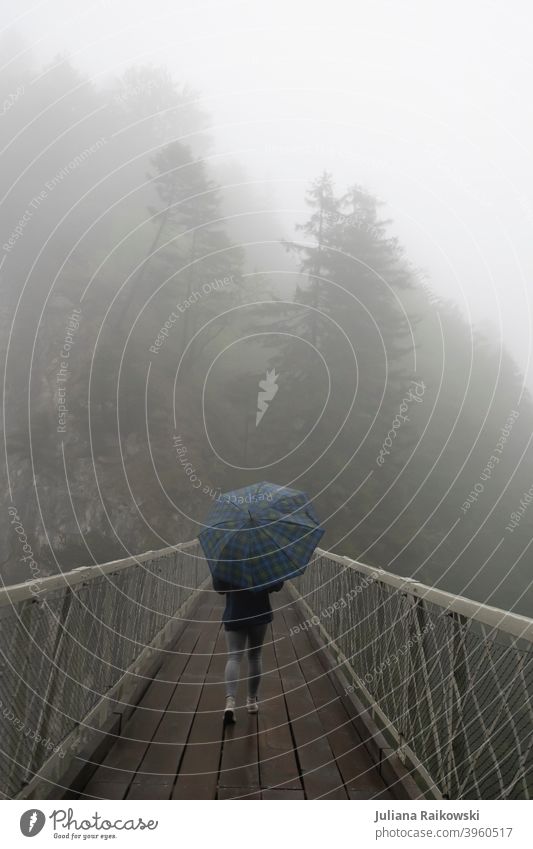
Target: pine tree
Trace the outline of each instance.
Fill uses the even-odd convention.
[[[297,227],[307,239],[286,244],[300,259],[300,270],[304,278],[295,295],[295,303],[303,305],[291,327],[295,336],[280,344],[278,355],[269,363],[280,375],[278,400],[273,404],[263,430],[265,459],[276,455],[275,433],[283,433],[283,445],[290,450],[302,444],[282,465],[285,478],[304,473],[310,489],[318,492],[326,480],[332,482],[338,498],[346,503],[363,473],[375,468],[375,457],[411,376],[413,367],[411,335],[397,294],[414,283],[414,276],[396,240],[388,235],[389,222],[379,216],[380,203],[357,185],[338,197],[330,174],[324,172],[312,185],[306,196],[312,210],[309,219]],[[400,467],[416,435],[406,428],[386,474]],[[379,497],[381,482],[359,498],[359,506],[369,497]],[[376,535],[376,516],[366,526],[367,539]],[[270,434],[272,446],[266,444]]]
[[[306,223],[296,225],[296,229],[304,234],[307,240],[303,243],[286,243],[287,249],[298,254],[300,258],[300,272],[308,277],[308,289],[298,286],[295,298],[302,303],[307,303],[311,309],[304,324],[308,325],[306,334],[314,348],[317,344],[319,335],[318,327],[320,323],[319,312],[323,309],[327,310],[329,297],[327,285],[322,278],[322,272],[328,267],[327,256],[332,224],[338,216],[340,201],[334,197],[332,176],[326,171],[314,181],[306,194],[306,203],[314,210]]]

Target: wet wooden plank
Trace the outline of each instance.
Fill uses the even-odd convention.
[[[230,799],[238,800],[259,800],[262,798],[260,786],[255,787],[247,785],[242,787],[223,787],[219,788],[218,797],[219,800],[232,800]]]
[[[128,782],[120,781],[91,781],[78,798],[85,799],[89,799],[120,800],[124,799],[128,786]]]
[[[169,655],[168,661],[164,662],[125,726],[121,734],[109,751],[103,762],[95,771],[84,789],[80,793],[80,798],[93,795],[95,785],[102,792],[101,785],[109,781],[115,785],[109,792],[119,793],[118,789],[121,785],[124,798],[146,751],[147,747],[164,715],[176,686],[174,679],[177,675],[180,667],[184,668],[188,662],[202,631],[202,623],[196,622],[187,627],[173,647],[179,651],[176,655]],[[211,615],[214,606],[207,607],[203,605],[198,607],[198,616]]]
[[[348,795],[350,800],[393,800],[394,798],[388,789],[386,787],[384,790],[373,792],[370,795],[367,788],[360,790],[355,790],[348,787]]]
[[[222,721],[224,702],[224,689],[223,676],[226,659],[226,648],[224,632],[221,627],[218,637],[196,713],[193,719],[191,730],[180,766],[179,773],[172,794],[172,799],[215,799],[216,795],[223,733]],[[222,611],[222,605],[219,606],[219,617]]]
[[[284,615],[280,610],[275,617],[273,628],[274,636],[279,638],[275,643],[275,651],[288,710],[293,736],[295,741],[306,798],[348,799],[344,783],[328,741],[326,732],[316,712],[313,700],[299,664],[292,640],[289,636]]]
[[[259,777],[257,727],[258,721],[257,714],[248,714],[245,708],[236,709],[236,724],[226,727],[222,750],[222,757],[219,778],[219,799],[221,787],[259,787]]]
[[[293,632],[292,641],[319,717],[324,729],[349,796],[353,792],[353,798],[393,798],[388,792],[378,769],[353,725],[351,719],[334,686],[330,677],[321,664],[317,663],[320,653],[312,643],[306,631]],[[301,621],[296,610],[286,610],[283,615],[289,630]]]
[[[190,730],[204,684],[206,675],[212,656],[220,626],[218,621],[203,623],[201,635],[187,663],[161,721],[146,751],[126,798],[135,799],[146,798],[146,793],[150,791],[150,798],[170,799]]]
[[[295,801],[304,800],[305,798],[303,790],[276,788],[262,788],[262,800],[291,800]]]
[[[272,629],[269,625],[263,651],[263,674],[259,694],[258,737],[259,766],[261,785],[268,788],[290,789],[294,791],[302,791],[303,789],[296,758],[287,709],[274,649]]]
[[[224,788],[260,787],[258,756],[258,741],[257,737],[258,719],[258,714],[250,714],[246,711],[245,702],[247,687],[246,679],[248,674],[246,652],[240,667],[240,680],[237,692],[237,707],[235,713],[236,723],[225,727],[222,749],[217,798],[224,798]]]
[[[203,601],[191,615],[196,619],[209,619],[211,624],[193,622],[185,628],[152,682],[101,766],[96,770],[80,797],[158,799],[278,799],[331,798],[335,799],[392,798],[361,739],[335,679],[305,631],[289,636],[290,627],[298,621],[299,611],[292,609],[290,595],[285,591],[275,598],[278,608],[273,627],[268,629],[263,654],[263,677],[259,694],[259,714],[250,716],[243,705],[246,687],[241,681],[235,725],[223,729],[224,684],[223,677],[227,656],[224,630],[220,626],[223,599],[210,597],[209,605]],[[245,657],[240,677],[247,674]]]

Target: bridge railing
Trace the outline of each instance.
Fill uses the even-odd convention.
[[[208,576],[207,566],[196,541],[101,565],[82,568],[0,590],[0,792],[4,798],[45,798],[52,782],[59,781],[94,729],[100,729],[106,718],[143,685],[144,672],[156,655],[162,652],[186,616],[188,606]]]
[[[355,694],[406,765],[435,795],[456,799],[533,798],[533,619],[475,602],[319,549],[312,563],[292,586],[306,615],[299,626],[317,631],[328,644],[346,683],[346,695]]]
[[[327,642],[349,694],[356,697],[410,771],[436,794],[454,799],[533,798],[533,620],[441,591],[318,548],[312,564],[292,586],[303,616],[299,627],[316,632]],[[52,782],[61,783],[68,761],[74,761],[95,730],[149,680],[148,666],[165,650],[179,626],[187,622],[187,612],[210,575],[197,540],[166,549],[0,589],[0,791],[7,798],[45,798]]]

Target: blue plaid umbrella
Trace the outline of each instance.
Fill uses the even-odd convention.
[[[237,588],[262,589],[273,583],[295,577],[305,570],[314,551],[324,532],[312,505],[304,492],[266,482],[262,482],[220,495],[208,515],[204,528],[198,536],[212,575]]]

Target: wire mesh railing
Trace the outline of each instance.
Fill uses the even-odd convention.
[[[316,629],[333,650],[350,691],[357,695],[409,769],[438,790],[439,795],[453,799],[533,798],[533,620],[425,586],[418,582],[318,549],[311,565],[292,585],[305,616],[297,627]],[[142,677],[147,650],[166,646],[188,603],[210,575],[197,540],[171,548],[10,587],[0,590],[0,792],[5,798],[19,797],[51,761],[68,753],[72,737],[98,707],[121,697],[124,679]]]
[[[208,576],[208,569],[197,541],[99,566],[76,569],[70,572],[0,590],[0,792],[4,798],[15,798],[51,759],[57,761],[69,753],[64,743],[97,707],[115,697],[127,677],[133,679],[142,675],[140,659],[150,657],[153,648],[167,643],[179,621],[179,612]]]
[[[456,596],[318,549],[312,564],[293,586],[308,611],[300,627],[318,628],[339,662],[350,691],[358,694],[413,774],[427,775],[442,796],[453,799],[528,799],[533,797],[533,620]]]

